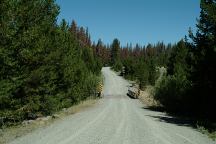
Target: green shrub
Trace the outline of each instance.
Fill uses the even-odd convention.
[[[183,76],[178,76],[172,75],[174,76],[164,76],[157,86],[156,84],[155,92],[155,96],[154,94],[155,99],[159,101],[167,110],[174,112],[178,112],[187,110],[190,106],[188,103],[189,98],[188,93],[189,89],[190,91],[191,83]]]

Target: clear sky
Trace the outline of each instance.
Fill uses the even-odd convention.
[[[122,45],[126,45],[126,43],[131,43],[133,44],[138,43],[144,45],[151,43],[155,43],[161,41],[167,43],[171,42],[172,43],[176,42],[188,34],[189,27],[192,27],[195,31],[196,20],[199,16],[200,12],[199,4],[201,0],[56,0],[57,4],[59,4],[61,11],[57,21],[59,21],[64,18],[70,23],[74,19],[78,24],[80,26],[88,27],[93,41],[97,41],[100,37],[105,44],[111,43],[114,38],[118,38],[121,42]]]

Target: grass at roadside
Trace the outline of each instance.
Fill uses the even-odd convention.
[[[152,86],[146,86],[145,90],[142,90],[141,89],[139,98],[141,101],[142,102],[147,106],[152,107],[158,107],[159,105],[159,104],[155,99],[154,101],[153,95],[154,91],[154,87]]]
[[[216,131],[211,132],[203,126],[198,126],[197,124],[197,127],[198,131],[204,134],[209,135],[207,136],[215,141],[216,139]]]
[[[97,100],[99,99],[91,98],[90,99],[83,101],[78,104],[66,109],[63,109],[63,110],[56,113],[52,116],[47,117],[43,119],[31,121],[32,122],[28,124],[24,124],[11,127],[6,128],[0,131],[0,144],[4,144],[17,138],[27,134],[37,129],[42,128],[48,126],[52,124],[56,121],[59,120],[64,119],[64,117],[71,115],[90,107],[97,103]]]
[[[214,140],[215,142],[216,138],[216,123],[210,123],[202,120],[202,121],[197,122],[196,125],[197,130],[203,134],[208,135],[208,137]]]

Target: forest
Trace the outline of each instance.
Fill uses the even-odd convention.
[[[144,90],[147,85],[151,85],[155,87],[154,98],[159,101],[164,108],[169,112],[187,115],[191,115],[212,121],[216,120],[215,90],[216,88],[216,0],[202,0],[200,5],[201,9],[200,16],[197,22],[197,31],[193,32],[190,28],[187,37],[174,44],[165,44],[161,42],[144,46],[138,44],[134,46],[130,45],[122,46],[117,38],[110,44],[104,44],[100,38],[97,42],[92,42],[88,29],[78,25],[73,20],[70,25],[63,19],[59,25],[57,19],[60,9],[54,0],[25,0],[19,1],[1,0],[0,5],[0,107],[0,126],[13,124],[15,122],[20,122],[26,119],[33,119],[40,115],[48,115],[61,109],[69,107],[95,95],[95,91],[101,74],[100,71],[103,66],[110,66],[115,70],[120,72],[124,66],[124,77],[131,80],[136,80],[139,84],[140,88]],[[157,68],[166,67],[166,72],[158,83],[155,82],[158,76]]]
[[[96,87],[100,78],[100,72],[102,65],[100,60],[95,55],[91,42],[90,35],[87,28],[77,26],[76,22],[72,21],[70,25],[63,19],[60,24],[57,23],[57,19],[60,9],[54,0],[17,0],[13,1],[9,0],[1,0],[0,5],[0,59],[0,126],[12,125],[21,122],[26,119],[34,119],[40,116],[44,116],[49,115],[63,108],[66,108],[78,103],[83,100],[95,95]]]

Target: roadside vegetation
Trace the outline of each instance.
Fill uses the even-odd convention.
[[[35,118],[49,115],[64,108],[67,108],[88,98],[95,95],[97,85],[100,80],[100,72],[102,65],[102,61],[97,57],[88,32],[88,28],[78,27],[74,20],[70,25],[63,19],[60,24],[57,23],[57,19],[60,9],[56,4],[54,0],[35,0],[21,1],[1,0],[0,5],[0,91],[0,129],[9,126],[20,123],[24,120],[37,119]]]
[[[9,127],[5,128],[4,130],[0,131],[0,144],[3,144],[8,143],[19,137],[21,137],[37,129],[47,127],[53,124],[57,123],[62,120],[66,118],[72,114],[74,114],[81,111],[94,105],[98,102],[97,99],[93,98],[88,98],[87,100],[83,101],[82,100],[79,104],[73,105],[74,106],[68,108],[64,108],[64,109],[55,113],[51,116],[44,117],[42,118],[38,118],[35,120],[27,120],[22,122],[22,125],[16,125]]]

